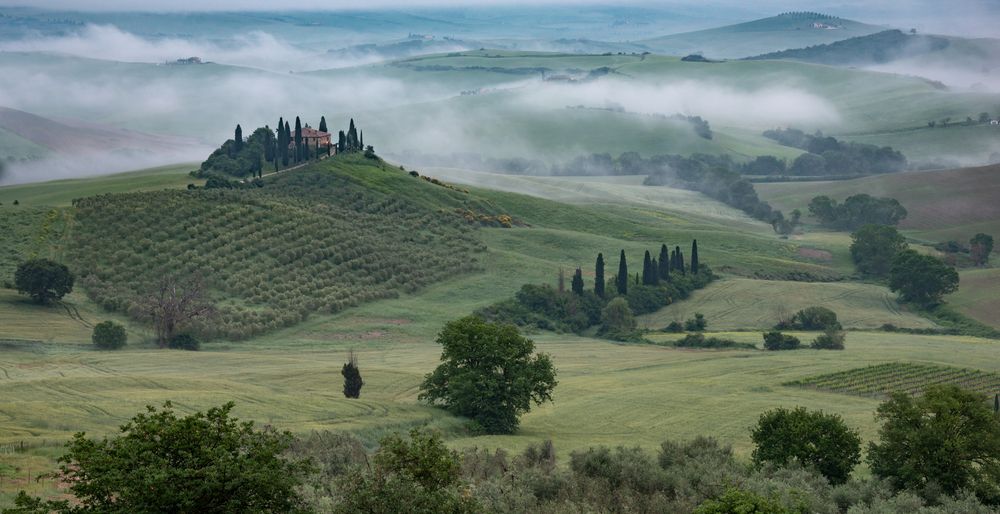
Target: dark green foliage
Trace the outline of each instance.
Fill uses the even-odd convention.
[[[603,299],[605,296],[605,264],[603,254],[599,252],[595,264],[595,277],[594,292],[598,297]]]
[[[855,230],[867,224],[894,226],[907,217],[907,211],[898,201],[892,198],[878,198],[865,194],[857,194],[849,197],[840,204],[826,196],[817,196],[810,201],[809,208],[810,213],[824,225],[839,230]]]
[[[621,249],[618,273],[616,277],[616,281],[617,291],[619,295],[626,295],[628,292],[628,268],[624,250]]]
[[[530,410],[532,402],[537,405],[551,400],[551,393],[557,383],[551,358],[545,354],[534,354],[534,343],[520,335],[515,325],[490,323],[477,316],[468,316],[445,325],[437,339],[443,348],[440,365],[426,377],[421,387],[420,399],[443,407],[455,414],[471,418],[482,431],[493,434],[513,433],[517,430],[519,416]]]
[[[700,313],[696,313],[694,317],[689,319],[685,321],[684,326],[685,330],[694,332],[695,331],[704,331],[707,327],[707,321],[704,315]]]
[[[226,175],[236,177],[253,177],[261,174],[265,160],[273,160],[275,156],[274,148],[280,146],[271,130],[266,127],[257,128],[244,142],[242,138],[242,130],[238,125],[239,143],[235,139],[226,141],[221,147],[213,152],[202,164],[198,172],[198,176],[209,177],[216,175]]]
[[[808,466],[814,467],[833,484],[842,484],[847,481],[853,468],[860,462],[861,440],[858,431],[848,427],[840,416],[819,411],[810,411],[802,406],[791,410],[779,408],[763,413],[751,433],[751,438],[755,445],[753,459],[758,466],[768,462],[783,466],[794,460]]]
[[[382,439],[371,469],[357,470],[346,475],[340,481],[340,498],[332,512],[343,513],[395,514],[403,512],[417,514],[459,514],[481,512],[477,502],[464,493],[460,473],[461,469],[458,453],[448,449],[438,435],[413,429],[407,441],[395,434]]]
[[[518,326],[529,327],[560,332],[572,332],[579,333],[600,322],[600,317],[604,302],[592,292],[585,291],[580,294],[559,291],[551,286],[526,284],[519,291],[514,298],[477,310],[476,314],[490,321],[514,324]]]
[[[767,155],[765,156],[759,156],[752,161],[746,164],[741,169],[741,173],[749,175],[784,175],[786,170],[786,161],[773,156]]]
[[[911,34],[906,34],[899,30],[893,29],[825,44],[774,52],[748,58],[752,60],[760,59],[773,60],[796,60],[836,66],[860,66],[880,64],[942,50],[951,45],[949,39],[943,37]]]
[[[843,350],[845,346],[846,333],[844,331],[831,328],[828,328],[824,333],[816,337],[810,344],[810,348],[815,349],[838,350]]]
[[[14,276],[14,285],[18,292],[29,296],[38,304],[47,304],[55,300],[60,300],[73,289],[75,278],[66,266],[48,259],[36,259],[26,260],[17,266]]]
[[[302,130],[302,125],[299,117],[296,116],[294,128],[294,133],[293,140],[295,151],[295,156],[294,161],[297,162],[304,160],[305,148],[303,143]]]
[[[933,501],[941,493],[953,495],[963,490],[973,491],[982,501],[994,505],[1000,504],[1000,419],[994,413],[983,395],[961,389],[952,385],[931,385],[926,388],[922,396],[914,397],[904,393],[895,393],[877,409],[877,417],[882,423],[877,442],[870,443],[868,453],[869,466],[875,475],[887,480],[897,490],[911,490]]]
[[[678,321],[671,321],[664,329],[665,332],[676,333],[680,333],[684,331],[684,324]]]
[[[903,154],[888,146],[882,147],[860,143],[839,141],[835,138],[819,134],[811,135],[795,129],[765,131],[763,135],[784,145],[808,151],[795,160],[789,170],[789,174],[804,176],[829,175],[849,175],[890,173],[906,170],[907,160]]]
[[[266,178],[265,188],[226,190],[165,191],[95,196],[76,201],[75,225],[68,248],[87,294],[106,309],[129,313],[136,309],[136,294],[152,290],[163,275],[203,272],[207,287],[230,300],[219,305],[217,319],[190,329],[200,336],[242,339],[298,323],[314,312],[334,312],[375,300],[389,298],[477,268],[475,253],[483,249],[474,230],[458,217],[410,202],[406,197],[365,187],[327,163],[336,164],[333,159],[315,167]],[[368,174],[389,174],[375,166],[356,165]],[[406,186],[424,190],[423,182]]]
[[[982,266],[988,263],[989,256],[993,250],[994,241],[992,236],[982,233],[978,233],[970,239],[969,243],[970,255],[976,265]]]
[[[321,120],[318,127],[318,130],[322,132],[328,132],[327,122],[326,124],[325,116],[321,116]]]
[[[170,339],[167,345],[168,349],[174,349],[192,351],[198,351],[200,348],[200,341],[190,334],[182,333],[174,336]]]
[[[94,326],[92,337],[92,342],[97,349],[108,350],[115,350],[124,347],[127,341],[127,335],[124,326],[109,320],[100,323]]]
[[[351,351],[349,354],[348,361],[343,365],[341,373],[344,379],[343,388],[343,393],[345,397],[355,399],[359,398],[361,389],[364,384],[360,372],[356,355]]]
[[[306,461],[286,459],[283,455],[294,439],[289,432],[278,432],[268,427],[257,431],[251,422],[241,422],[230,415],[233,402],[184,417],[177,416],[168,401],[161,410],[147,406],[147,412],[138,414],[122,427],[119,436],[97,440],[88,439],[84,433],[77,433],[67,445],[67,453],[59,459],[60,465],[57,474],[75,498],[75,502],[51,502],[35,512],[83,513],[152,513],[196,512],[205,513],[258,512],[305,512],[298,488],[311,467]]]
[[[940,303],[944,295],[956,291],[959,285],[959,276],[956,270],[935,257],[921,254],[913,250],[908,249],[897,254],[893,261],[889,275],[889,286],[892,291],[899,292],[901,301],[915,303],[922,306],[932,306]]]
[[[697,274],[699,270],[699,266],[698,249],[697,240],[693,240],[692,243],[691,256],[691,260],[690,269],[693,274]]]
[[[681,348],[725,349],[756,349],[755,345],[748,343],[742,343],[726,339],[711,337],[706,338],[703,333],[693,333],[685,335],[685,337],[673,343],[673,346]]]
[[[801,348],[801,341],[796,337],[784,334],[778,331],[771,331],[763,334],[764,345],[764,349],[770,351],[789,350],[793,350]]]
[[[242,151],[244,145],[243,134],[241,126],[237,124],[234,134],[234,142],[233,149],[236,154]]]
[[[670,264],[671,266],[669,251],[666,244],[662,244],[660,250],[658,261],[658,268],[659,278],[664,281],[668,281],[670,278]]]
[[[687,270],[684,259],[683,254],[679,246],[675,247],[676,259],[676,269],[683,275],[687,274]]]
[[[642,278],[642,285],[656,285],[659,281],[659,270],[647,249],[644,255]]]
[[[584,283],[582,275],[582,271],[580,268],[576,268],[571,284],[571,289],[574,294],[581,295],[584,293]]]
[[[796,312],[789,321],[780,323],[775,327],[779,329],[812,330],[841,329],[841,326],[835,312],[825,307],[813,306]]]
[[[762,496],[756,493],[736,488],[730,486],[720,498],[705,501],[694,510],[694,514],[794,514],[791,510],[785,508],[775,499]]]
[[[888,274],[895,256],[907,248],[906,240],[893,226],[866,224],[851,234],[852,242],[850,249],[852,258],[858,271],[867,275],[882,277]]]

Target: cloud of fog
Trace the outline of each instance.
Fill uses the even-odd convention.
[[[87,24],[79,32],[55,36],[38,36],[15,40],[0,42],[0,51],[17,52],[46,52],[113,61],[137,63],[163,63],[191,57],[198,57],[205,61],[277,71],[304,70],[345,67],[378,60],[377,56],[349,60],[328,55],[325,48],[313,49],[302,49],[263,31],[253,31],[224,40],[203,40],[172,38],[145,38],[111,25]]]
[[[90,152],[78,152],[72,155],[57,155],[37,160],[8,163],[0,171],[0,186],[43,181],[96,176],[186,162],[194,163],[202,161],[213,149],[203,145],[192,145],[183,149],[154,151]],[[198,165],[193,165],[191,169],[196,169]]]

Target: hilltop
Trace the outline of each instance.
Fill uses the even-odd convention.
[[[906,34],[899,30],[890,30],[868,35],[850,38],[832,43],[769,53],[747,58],[748,60],[787,59],[831,65],[860,65],[883,64],[896,60],[931,53],[944,51],[951,45],[951,41],[946,37]]]
[[[828,43],[849,38],[871,34],[884,30],[884,28],[820,13],[794,12],[767,18],[705,30],[669,35],[640,41],[657,52],[672,55],[683,55],[697,53],[714,58],[737,58],[805,46]]]

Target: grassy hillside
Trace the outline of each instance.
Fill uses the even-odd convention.
[[[960,286],[959,291],[947,297],[947,301],[962,313],[976,320],[996,328],[1000,328],[1000,295],[996,292],[1000,290],[1000,268],[965,270],[960,273]],[[992,265],[996,265],[996,254],[994,254]]]
[[[786,212],[795,208],[805,209],[813,196],[825,194],[839,201],[853,194],[862,193],[896,198],[908,210],[908,216],[899,226],[910,236],[931,241],[942,241],[953,239],[964,242],[977,232],[1000,235],[1000,207],[994,199],[1000,197],[1000,165],[950,170],[893,174],[846,181],[829,182],[757,184],[756,188],[761,197]]]
[[[684,55],[692,53],[702,53],[707,57],[730,58],[743,57],[787,49],[826,43],[874,33],[884,29],[876,26],[816,13],[786,13],[778,16],[706,30],[670,35],[641,41],[661,54]],[[822,24],[820,28],[814,27],[815,23]]]

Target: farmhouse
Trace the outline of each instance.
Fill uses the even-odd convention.
[[[325,148],[331,145],[331,133],[320,131],[307,126],[302,128],[302,135],[303,143],[310,148]]]

